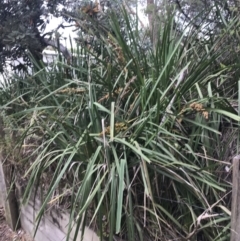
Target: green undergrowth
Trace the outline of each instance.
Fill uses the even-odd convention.
[[[232,20],[225,33],[208,40],[203,38],[199,42],[199,33],[193,29],[180,34],[174,27],[173,15],[169,15],[161,30],[156,51],[144,44],[142,33],[133,27],[135,23],[123,9],[125,31],[123,36],[118,20],[113,15],[110,21],[113,34],[100,35],[96,48],[90,49],[79,46],[70,66],[60,59],[49,68],[33,61],[34,73],[30,76],[16,78],[0,90],[1,114],[4,120],[4,127],[16,133],[16,138],[11,139],[12,146],[8,149],[16,150],[15,166],[21,166],[21,177],[27,179],[23,201],[26,202],[34,187],[45,183],[43,192],[44,200],[37,218],[39,222],[48,204],[66,207],[70,213],[69,233],[73,224],[89,226],[96,231],[101,240],[112,240],[117,236],[129,241],[136,240],[230,240],[230,203],[231,178],[225,169],[230,167],[230,160],[236,152],[231,153],[227,146],[237,141],[237,124],[240,119],[232,103],[233,98],[238,103],[235,86],[227,92],[229,78],[236,82],[232,77],[234,65],[230,66],[219,61],[221,57],[228,49],[223,40],[237,20]],[[226,129],[235,134],[230,136],[225,135]]]

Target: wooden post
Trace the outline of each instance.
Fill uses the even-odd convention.
[[[18,208],[17,201],[15,196],[15,192],[11,187],[11,178],[10,180],[11,174],[11,170],[3,165],[3,157],[1,147],[0,149],[0,204],[4,206],[3,207],[5,211],[6,220],[8,224],[11,228],[12,230],[16,230],[20,225],[19,221]],[[3,127],[3,122],[1,116],[0,117],[0,139],[4,141],[4,135],[5,135]]]
[[[232,184],[232,195],[231,214],[231,241],[239,241],[240,239],[240,168],[239,170],[240,164],[239,166],[240,159],[240,155],[239,155],[233,158]]]

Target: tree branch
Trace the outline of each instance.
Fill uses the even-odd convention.
[[[179,1],[180,0],[175,0],[175,2],[179,10],[184,16],[184,17],[190,21],[191,21],[191,19],[188,15],[183,9]],[[197,29],[199,29],[199,26],[196,24],[192,22],[190,23]]]
[[[137,16],[138,20],[140,23],[142,28],[146,27],[145,26],[139,17],[137,13],[132,10],[130,6],[127,5],[126,1],[124,1],[123,4],[126,9],[130,15],[131,14]]]

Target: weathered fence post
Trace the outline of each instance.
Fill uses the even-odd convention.
[[[15,197],[15,191],[11,189],[10,171],[7,167],[4,167],[3,162],[3,158],[1,146],[0,147],[0,205],[3,205],[5,212],[6,220],[8,224],[11,228],[12,230],[16,230],[19,226],[19,219],[17,201]],[[1,117],[0,118],[0,141],[4,141],[4,136],[3,123]]]
[[[239,166],[240,159],[240,155],[239,155],[233,158],[232,184],[232,195],[231,214],[231,241],[239,241],[240,239],[240,168],[239,170],[240,164]]]

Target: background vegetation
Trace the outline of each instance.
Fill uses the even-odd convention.
[[[73,223],[84,226],[88,225],[97,232],[101,240],[113,240],[118,237],[127,240],[229,240],[230,234],[231,158],[238,153],[238,75],[239,71],[238,50],[238,40],[239,19],[235,16],[233,8],[230,17],[222,11],[224,6],[213,1],[211,7],[202,12],[195,13],[179,20],[180,11],[179,5],[163,4],[160,10],[156,4],[147,1],[148,6],[147,13],[154,29],[141,29],[136,14],[131,14],[126,5],[120,3],[111,8],[100,18],[94,4],[91,5],[92,15],[81,7],[79,15],[75,11],[65,12],[66,16],[80,26],[77,47],[73,46],[65,59],[58,44],[59,55],[57,61],[46,67],[32,52],[30,48],[27,57],[31,60],[32,72],[7,76],[0,90],[1,115],[6,134],[0,145],[6,156],[6,164],[14,166],[14,181],[23,183],[25,189],[24,202],[38,188],[45,198],[37,220],[39,221],[48,205],[59,206],[69,210],[71,214],[70,231]],[[209,21],[214,17],[220,22],[217,29]],[[191,6],[192,2],[183,1]]]

